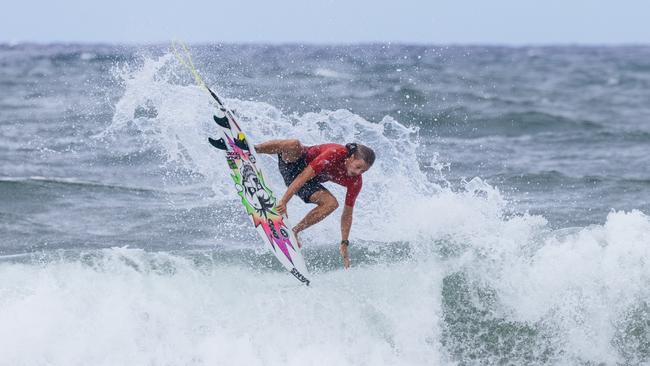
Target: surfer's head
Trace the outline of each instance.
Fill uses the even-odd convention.
[[[348,157],[345,162],[346,170],[348,176],[357,176],[362,174],[372,166],[375,160],[375,154],[373,150],[365,145],[354,143],[350,143],[345,145],[348,151]]]

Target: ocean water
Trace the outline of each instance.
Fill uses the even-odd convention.
[[[198,86],[165,46],[54,45],[0,44],[0,365],[641,365],[650,361],[650,47],[511,47],[380,45],[320,46],[282,45],[192,45],[196,67],[239,117],[252,142],[295,137],[307,144],[358,141],[375,148],[379,160],[364,176],[364,187],[355,208],[351,250],[352,269],[343,271],[338,255],[339,211],[301,236],[313,286],[303,287],[280,267],[253,231],[237,199],[222,156],[206,142],[216,134],[210,97]],[[283,193],[284,187],[273,157],[263,155],[261,162],[271,186]],[[295,222],[310,209],[296,198],[289,203],[289,217]],[[328,186],[342,200],[343,188]]]

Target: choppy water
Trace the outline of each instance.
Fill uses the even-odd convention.
[[[337,253],[338,213],[304,233],[305,253],[314,287],[304,288],[283,271],[257,239],[234,195],[222,156],[205,142],[214,132],[211,101],[164,47],[136,47],[57,45],[0,45],[0,238],[0,365],[76,365],[341,364],[367,365],[474,364],[641,364],[650,362],[650,80],[650,47],[554,47],[532,48],[407,46],[403,45],[319,46],[210,45],[193,47],[196,64],[207,80],[239,115],[253,141],[291,137],[310,143],[357,140],[376,148],[379,160],[364,178],[365,185],[355,210],[351,271],[342,271]],[[272,187],[284,187],[272,157],[261,158]],[[288,207],[294,221],[310,208],[294,199]],[[330,188],[341,198],[344,192],[337,185]]]

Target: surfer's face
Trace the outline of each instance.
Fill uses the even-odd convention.
[[[352,156],[346,160],[346,168],[348,176],[357,176],[362,174],[368,170],[369,166],[363,159],[359,159]]]

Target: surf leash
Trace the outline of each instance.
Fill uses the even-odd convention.
[[[172,41],[171,45],[172,51],[179,62],[189,70],[193,76],[197,85],[206,89],[217,103],[219,107],[237,127],[241,131],[241,129],[236,121],[232,112],[225,105],[217,94],[212,90],[208,86],[200,75],[193,62],[190,51],[187,45],[180,41]],[[240,132],[240,139],[244,138],[242,132]],[[184,53],[182,55],[179,49]]]
[[[200,86],[205,88],[217,102],[221,108],[225,108],[225,106],[219,97],[214,91],[210,89],[201,77],[199,73],[194,65],[188,46],[184,43],[180,41],[172,41],[171,47],[174,54],[178,61],[183,65],[190,71],[194,78],[196,83]],[[179,52],[179,48],[183,51],[184,55]]]

